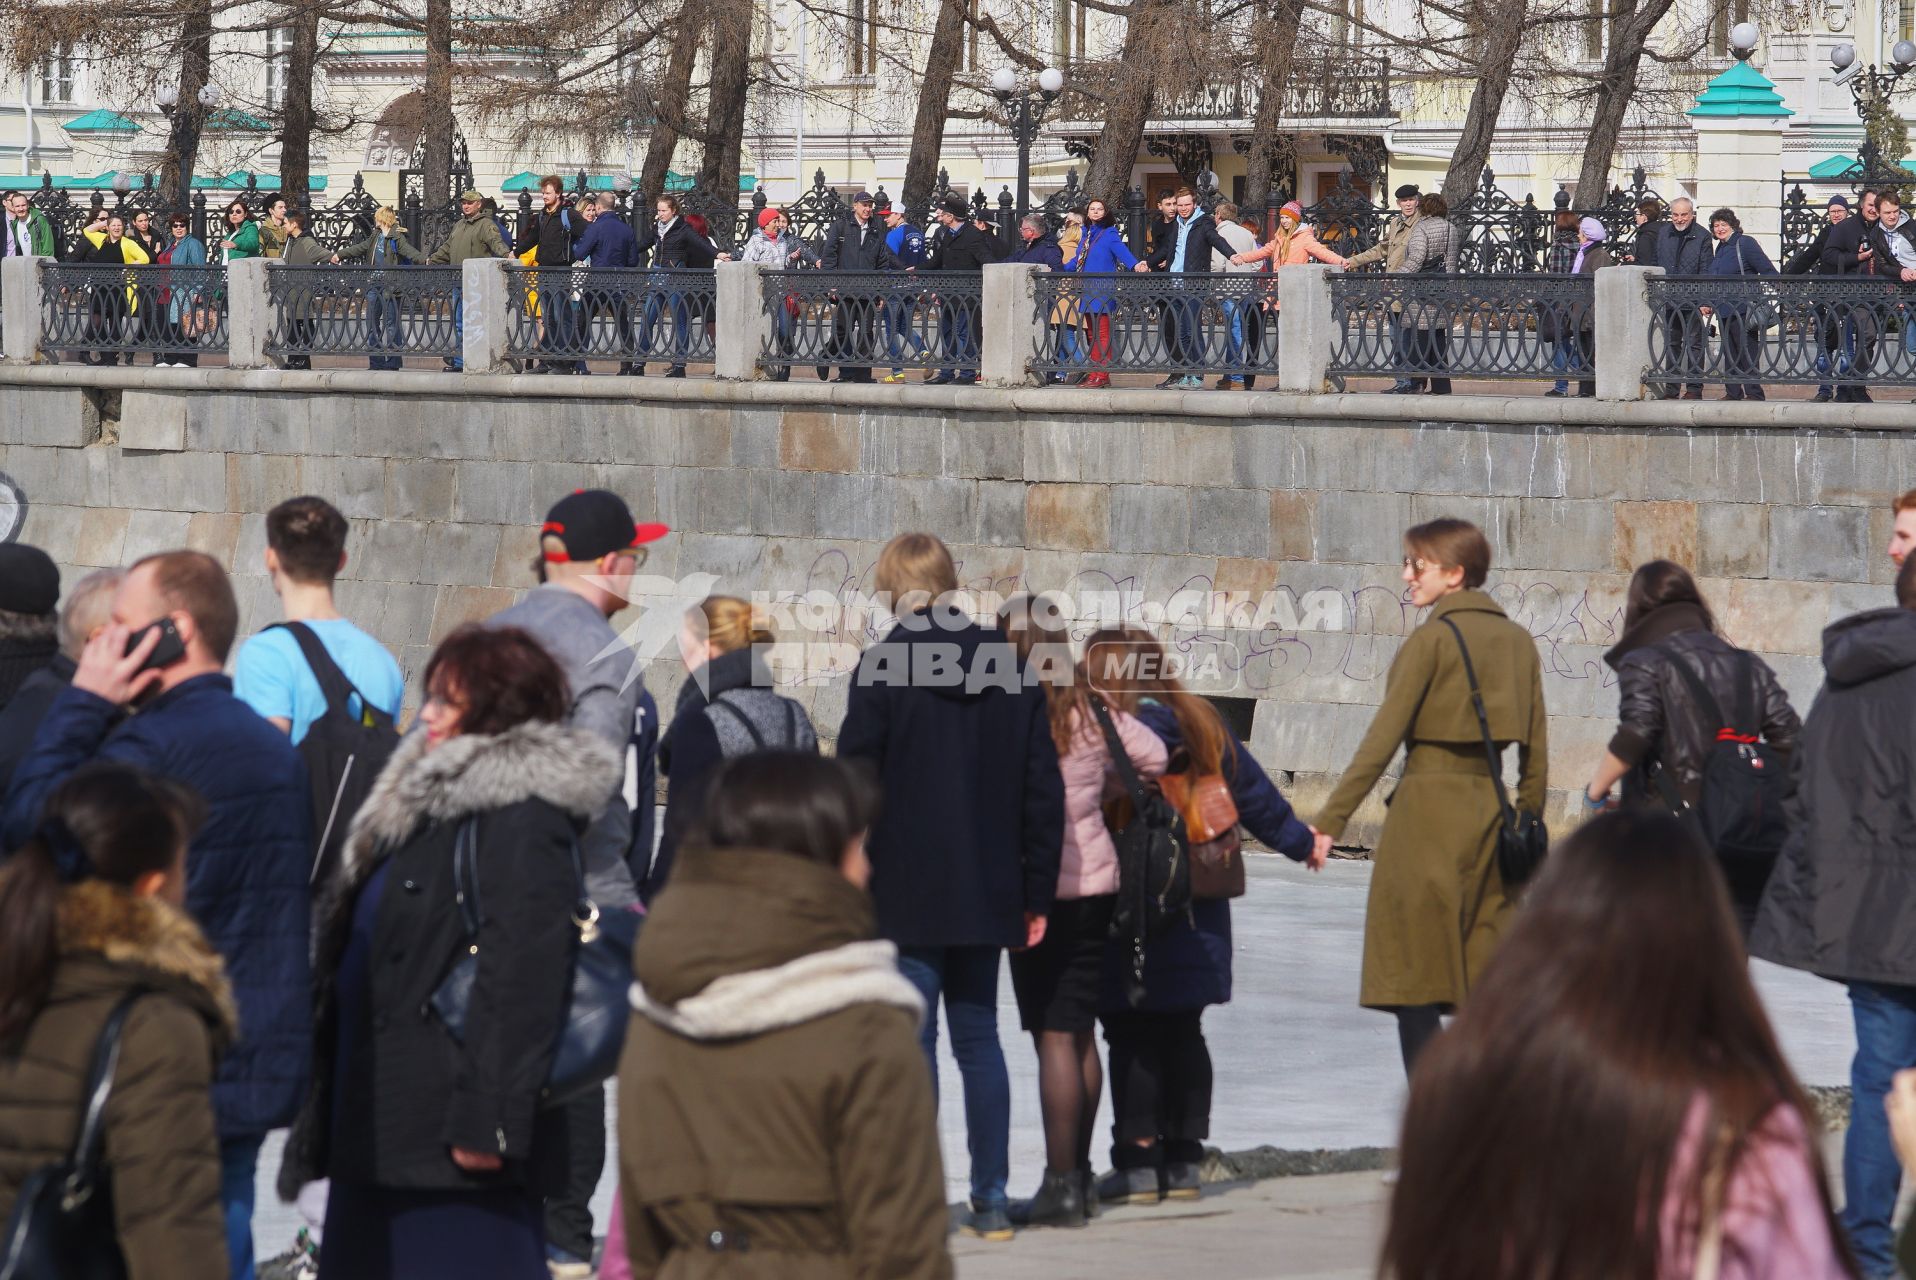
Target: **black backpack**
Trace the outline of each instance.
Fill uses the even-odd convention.
[[[312,723],[297,749],[307,768],[311,790],[314,839],[311,884],[320,890],[331,886],[340,868],[347,834],[352,821],[401,739],[392,718],[365,698],[339,668],[315,633],[302,622],[274,624],[293,635],[325,698],[327,710]],[[351,705],[357,697],[361,714],[352,715]]]
[[[1133,818],[1115,837],[1120,877],[1110,934],[1125,947],[1124,991],[1128,1002],[1134,1008],[1144,1000],[1145,943],[1175,924],[1190,919],[1192,893],[1188,835],[1182,817],[1157,789],[1145,789],[1100,698],[1093,696],[1088,700],[1104,734],[1113,764],[1133,805]]]
[[[1725,864],[1774,864],[1787,833],[1782,803],[1789,788],[1788,771],[1773,748],[1761,741],[1761,725],[1755,705],[1758,683],[1753,656],[1737,650],[1738,686],[1734,719],[1725,718],[1717,701],[1698,674],[1674,652],[1667,655],[1709,723],[1719,726],[1702,762],[1700,792],[1695,806],[1686,803],[1674,788],[1667,768],[1659,767],[1653,775],[1664,800],[1679,817],[1687,820]]]

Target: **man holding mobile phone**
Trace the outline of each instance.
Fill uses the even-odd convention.
[[[183,549],[147,557],[133,564],[114,595],[111,620],[83,649],[70,687],[56,698],[9,788],[0,815],[0,844],[17,848],[35,833],[48,795],[76,770],[100,759],[133,764],[192,786],[207,803],[207,820],[188,848],[186,906],[225,961],[245,1035],[221,1059],[212,1092],[221,1145],[222,1194],[233,1280],[253,1280],[252,1219],[257,1158],[265,1134],[290,1122],[302,1096],[311,1050],[309,948],[310,800],[304,765],[286,736],[235,697],[223,669],[238,628],[238,607],[225,571],[208,555]]]

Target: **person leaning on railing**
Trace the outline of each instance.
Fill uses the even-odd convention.
[[[428,259],[429,263],[459,266],[471,258],[509,258],[510,251],[496,221],[485,210],[485,198],[475,189],[466,189],[459,197],[461,217],[453,226],[447,239]],[[461,341],[463,336],[462,287],[455,285],[451,305],[455,334]],[[463,359],[456,355],[443,358],[447,371],[457,371],[463,368]]]
[[[1303,224],[1303,208],[1293,199],[1280,208],[1273,238],[1261,247],[1255,247],[1255,236],[1251,234],[1252,246],[1228,258],[1230,264],[1244,265],[1268,262],[1267,270],[1274,274],[1284,266],[1303,265],[1313,260],[1349,269],[1355,260],[1341,255],[1319,242],[1312,227]],[[1268,290],[1261,309],[1249,311],[1243,318],[1250,360],[1256,361],[1265,322],[1261,311],[1267,309],[1275,316],[1281,304],[1274,285]],[[1219,208],[1220,232],[1235,240],[1224,221],[1224,210],[1228,208],[1235,214],[1235,206],[1225,204]],[[1247,375],[1238,380],[1247,390],[1254,386],[1254,375]],[[1228,380],[1220,380],[1220,389]]]
[[[1452,308],[1448,303],[1418,302],[1414,298],[1403,306],[1404,359],[1412,375],[1386,391],[1392,394],[1422,393],[1436,395],[1451,395],[1451,380],[1446,376]],[[1448,205],[1441,195],[1434,192],[1420,198],[1420,216],[1412,228],[1401,263],[1392,273],[1412,275],[1440,275],[1455,272],[1458,240],[1454,225],[1448,219]]]
[[[1134,270],[1139,260],[1132,254],[1115,225],[1105,200],[1093,197],[1086,206],[1086,222],[1074,256],[1065,263],[1067,272],[1107,273]],[[1089,361],[1093,368],[1081,384],[1087,387],[1109,388],[1111,382],[1107,368],[1110,361],[1112,314],[1115,308],[1113,285],[1099,282],[1079,286],[1079,306]]]
[[[141,320],[139,281],[133,272],[127,272],[121,286],[99,281],[90,286],[89,335],[101,348],[82,354],[86,363],[112,365],[120,362],[120,353],[104,349],[111,344],[137,342]],[[89,265],[146,265],[152,260],[138,242],[127,236],[124,216],[99,210],[93,222],[80,232],[72,260]],[[133,351],[125,352],[125,364],[133,364]]]
[[[1847,308],[1818,304],[1814,310],[1817,338],[1821,351],[1815,362],[1819,373],[1829,375],[1843,372],[1853,365],[1856,342],[1856,325]],[[1828,250],[1834,234],[1850,217],[1849,201],[1844,195],[1831,196],[1827,206],[1827,221],[1810,243],[1787,260],[1781,267],[1781,274],[1794,276],[1808,274],[1841,275],[1840,268],[1835,265]],[[1819,386],[1812,399],[1817,402],[1851,399],[1853,388],[1826,382]]]
[[[1902,316],[1902,345],[1907,356],[1916,357],[1916,311],[1912,309],[1911,288],[1916,285],[1916,221],[1903,207],[1902,198],[1894,191],[1885,191],[1878,196],[1879,222],[1865,233],[1878,277],[1899,282],[1904,296],[1895,303]],[[1850,398],[1854,400],[1869,400],[1868,392],[1858,386]]]
[[[374,229],[365,238],[343,246],[330,258],[333,264],[357,261],[376,269],[396,267],[406,263],[423,264],[428,257],[416,248],[400,226],[396,212],[390,206],[380,206],[373,214]],[[368,348],[374,351],[403,349],[397,297],[389,290],[374,286],[367,291],[366,325]],[[375,370],[398,370],[404,366],[401,355],[374,355],[368,357],[368,368]]]
[[[1387,273],[1399,273],[1409,242],[1410,234],[1421,217],[1421,193],[1415,184],[1404,184],[1394,191],[1399,213],[1391,216],[1376,244],[1348,258],[1345,268],[1355,270],[1381,263]],[[1404,322],[1400,316],[1392,330],[1393,364],[1401,370],[1407,362]],[[1417,390],[1417,383],[1400,375],[1390,389],[1391,393],[1403,394]]]
[[[1754,277],[1776,275],[1776,270],[1759,243],[1741,231],[1740,221],[1732,210],[1723,207],[1711,214],[1710,231],[1717,244],[1706,271],[1711,277],[1735,277],[1740,283],[1730,287],[1713,304],[1698,309],[1703,317],[1715,315],[1721,336],[1726,374],[1724,400],[1765,400],[1764,388],[1752,380],[1758,372],[1764,331],[1774,322],[1774,314],[1761,299]]]
[[[204,243],[190,232],[190,219],[184,211],[172,213],[168,220],[168,240],[156,261],[179,271],[164,271],[158,303],[165,308],[165,329],[168,340],[180,349],[156,354],[155,367],[198,367],[197,346],[202,335],[217,327],[217,315],[210,310],[211,299],[205,285],[207,255]]]

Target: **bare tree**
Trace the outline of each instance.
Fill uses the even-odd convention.
[[[426,202],[436,204],[450,192],[453,143],[455,128],[453,110],[453,25],[451,0],[425,0],[424,36],[426,45],[422,142],[423,146],[423,182]]]
[[[1281,146],[1280,125],[1284,112],[1304,8],[1303,0],[1273,0],[1266,9],[1261,7],[1254,20],[1252,34],[1254,65],[1261,68],[1258,103],[1253,117],[1245,187],[1245,205],[1254,210],[1267,204],[1273,179],[1273,162]]]
[[[211,0],[190,0],[180,18],[177,52],[179,70],[176,85],[176,101],[160,166],[160,186],[169,208],[187,209],[206,113],[202,98],[210,77],[213,17]]]
[[[686,125],[685,106],[690,90],[694,66],[706,24],[691,21],[686,14],[675,30],[662,83],[654,100],[653,125],[638,186],[639,191],[656,195],[663,188],[681,135]]]
[[[710,72],[702,159],[698,183],[708,191],[734,200],[740,175],[753,13],[752,0],[709,0],[711,17]]]
[[[1527,0],[1476,0],[1471,17],[1472,43],[1478,52],[1476,59],[1477,81],[1442,190],[1445,201],[1452,207],[1460,206],[1473,189],[1488,161],[1504,99],[1509,90],[1516,61],[1526,38]]]
[[[921,75],[909,154],[900,197],[905,208],[915,207],[930,197],[939,167],[945,129],[950,111],[951,90],[962,52],[968,5],[967,0],[941,0]]]
[[[288,200],[304,204],[310,188],[312,142],[316,121],[314,86],[319,44],[321,8],[311,3],[295,6],[290,13],[291,43],[286,62],[280,123],[280,173],[282,190],[288,193]]]
[[[1128,187],[1130,174],[1143,140],[1159,78],[1160,64],[1166,52],[1167,19],[1181,11],[1177,0],[1132,0],[1121,54],[1104,87],[1104,127],[1095,147],[1085,184],[1088,194],[1112,200],[1120,199]]]

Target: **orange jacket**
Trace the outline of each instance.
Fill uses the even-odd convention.
[[[1325,263],[1336,264],[1343,261],[1342,256],[1318,242],[1311,227],[1300,225],[1287,234],[1282,231],[1264,246],[1244,256],[1247,262],[1273,261],[1273,270],[1283,266],[1304,264],[1314,258]]]

